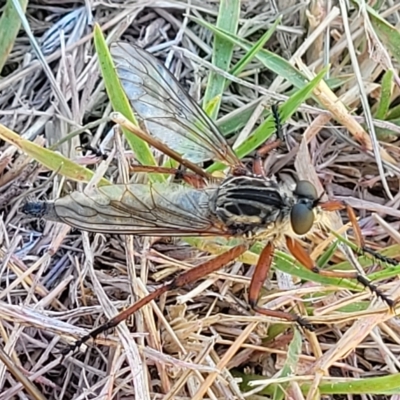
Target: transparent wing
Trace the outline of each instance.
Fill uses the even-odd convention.
[[[228,234],[227,229],[211,215],[209,208],[210,199],[215,189],[194,189],[177,184],[165,183],[156,183],[149,185],[142,184],[114,185],[104,186],[94,189],[88,194],[81,192],[74,192],[53,202],[37,203],[27,203],[24,208],[25,213],[35,216],[64,223],[84,231],[104,233],[131,234],[146,236],[159,236],[224,235]]]
[[[171,73],[154,57],[144,50],[129,43],[119,43],[111,45],[111,53],[116,64],[116,69],[124,89],[138,118],[144,122],[148,132],[190,161],[196,163],[208,160],[218,160],[230,166],[240,165],[240,161],[212,121],[205,113],[183,89]]]

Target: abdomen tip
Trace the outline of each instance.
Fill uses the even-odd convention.
[[[47,205],[45,202],[28,202],[23,206],[22,210],[25,214],[37,217],[41,217],[42,216],[46,213]]]

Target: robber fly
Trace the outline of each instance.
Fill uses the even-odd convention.
[[[245,252],[255,240],[263,241],[266,245],[261,254],[250,284],[249,293],[249,303],[254,310],[262,314],[285,319],[307,325],[307,320],[291,313],[268,310],[257,306],[259,294],[270,268],[275,246],[284,246],[309,270],[327,276],[356,278],[386,301],[389,305],[393,305],[392,300],[388,298],[360,274],[320,270],[296,239],[309,235],[313,230],[327,228],[326,212],[346,208],[343,204],[336,201],[321,202],[314,185],[307,181],[299,181],[294,188],[285,187],[274,180],[247,172],[233,150],[208,116],[185,92],[173,76],[159,61],[146,51],[131,44],[119,43],[112,46],[111,53],[116,63],[116,69],[126,94],[139,121],[151,135],[170,149],[179,153],[183,159],[195,165],[210,160],[223,162],[230,167],[230,173],[221,181],[212,180],[200,189],[177,183],[122,184],[98,187],[88,194],[75,192],[51,202],[38,202],[25,204],[24,211],[28,214],[67,224],[78,229],[91,232],[148,236],[202,236],[243,237],[242,243],[222,254],[179,275],[170,282],[163,285],[103,325],[97,328],[76,342],[74,348],[100,333],[113,327],[143,306],[167,291],[193,282],[219,269]]]

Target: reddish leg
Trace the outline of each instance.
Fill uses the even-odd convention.
[[[387,257],[370,248],[365,245],[365,242],[360,229],[356,216],[352,207],[346,205],[347,214],[348,212],[349,219],[352,225],[356,242],[359,248],[361,253],[365,253],[369,254],[373,257],[385,263],[396,266],[400,263],[397,260]]]
[[[271,310],[260,307],[257,304],[262,286],[267,278],[270,268],[272,264],[274,248],[273,244],[269,243],[263,250],[260,255],[257,265],[251,280],[249,291],[249,304],[255,311],[263,315],[283,319],[290,321],[296,322],[308,329],[312,329],[311,325],[299,315],[293,314],[287,312]]]
[[[279,139],[265,144],[260,148],[257,150],[256,155],[253,166],[253,173],[256,175],[265,177],[265,173],[262,162],[265,155],[272,150],[280,146],[282,142]]]
[[[282,143],[283,142],[279,139],[278,139],[271,142],[265,144],[260,148],[257,151],[257,156],[261,157],[264,156],[274,149],[278,148]]]
[[[316,266],[314,262],[309,255],[300,244],[300,243],[290,237],[286,237],[286,243],[289,250],[294,257],[304,266],[311,271],[320,275],[330,277],[344,278],[353,279],[357,279],[357,272],[350,272],[330,271],[322,270]]]
[[[319,204],[319,207],[324,210],[327,211],[335,211],[344,210],[346,207],[347,206],[340,201],[338,200],[329,200],[329,201],[322,203]]]
[[[248,246],[244,244],[237,246],[222,254],[217,256],[211,260],[197,266],[179,275],[169,283],[163,285],[148,295],[138,301],[114,317],[104,324],[98,327],[87,334],[68,347],[63,353],[66,354],[74,350],[79,347],[90,339],[95,337],[104,332],[115,327],[141,308],[168,291],[194,282],[201,278],[206,276],[218,270],[241,255],[247,250]]]
[[[264,282],[267,278],[272,263],[274,247],[270,242],[263,250],[261,254],[250,284],[249,293],[249,302],[251,307],[257,312],[264,315],[283,319],[296,322],[308,329],[312,329],[312,326],[304,319],[298,315],[285,312],[266,309],[259,307],[257,304],[260,292]],[[286,243],[289,250],[296,259],[304,266],[311,271],[323,276],[343,278],[352,278],[357,280],[387,302],[391,306],[393,306],[393,301],[387,297],[373,285],[363,276],[355,272],[325,271],[317,267],[312,259],[298,242],[290,237],[286,237]]]
[[[356,216],[352,207],[346,206],[347,211],[350,221],[352,225],[356,242],[362,254],[363,253],[367,253],[379,260],[393,265],[398,265],[398,262],[396,260],[386,257],[379,253],[367,247],[361,232]],[[357,273],[357,279],[363,286],[368,287],[370,291],[374,293],[388,304],[391,309],[395,308],[396,302],[387,296],[375,285],[370,282],[366,276]]]
[[[346,209],[349,219],[352,225],[356,242],[359,248],[361,253],[367,253],[371,255],[375,258],[385,263],[397,266],[399,263],[397,260],[387,257],[367,247],[363,237],[355,214],[353,208],[337,200],[333,200],[320,204],[321,208],[326,211],[334,211]]]
[[[365,287],[367,287],[371,292],[376,294],[380,298],[386,302],[390,308],[394,307],[395,303],[392,299],[387,296],[373,284],[363,275],[357,272],[358,271],[350,272],[330,271],[322,270],[316,266],[314,262],[311,258],[299,243],[295,240],[291,238],[287,237],[286,240],[287,246],[289,250],[296,259],[304,266],[311,271],[318,274],[323,276],[340,278],[355,279]]]

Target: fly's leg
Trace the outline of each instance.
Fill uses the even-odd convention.
[[[286,239],[286,243],[289,250],[296,259],[304,266],[311,271],[318,274],[322,276],[339,278],[350,279],[355,279],[370,290],[387,303],[389,307],[393,308],[395,302],[387,296],[374,285],[364,276],[357,272],[351,272],[329,271],[323,270],[316,266],[314,262],[301,245],[295,240],[291,238],[287,237]]]
[[[278,138],[281,142],[285,142],[285,136],[283,130],[281,119],[279,112],[278,104],[280,103],[279,101],[271,105],[271,110],[274,120],[276,133]]]
[[[325,203],[321,204],[321,208],[327,211],[334,211],[346,209],[350,221],[353,227],[354,233],[359,251],[362,254],[368,254],[381,262],[397,266],[399,263],[397,260],[387,257],[366,246],[354,211],[352,207],[336,200],[332,200]],[[380,298],[386,302],[390,308],[394,308],[396,302],[392,299],[384,294],[377,286],[373,284],[363,275],[357,272],[355,272],[352,277],[362,284],[363,286],[368,288],[371,292],[376,294]],[[329,271],[325,271],[326,274]]]
[[[104,324],[96,328],[66,348],[63,352],[64,355],[74,351],[89,340],[94,339],[100,334],[109,330],[115,327],[120,323],[125,320],[141,308],[165,293],[170,290],[176,289],[195,282],[199,279],[204,277],[218,270],[241,255],[247,250],[248,246],[244,244],[235,247],[222,254],[217,256],[211,260],[197,266],[177,276],[170,282],[161,286],[153,292],[138,301],[114,317]]]
[[[363,238],[360,227],[357,221],[353,208],[347,205],[346,207],[350,222],[351,222],[353,227],[354,235],[356,239],[357,246],[359,247],[360,253],[365,254],[369,254],[374,258],[388,264],[395,265],[400,264],[395,260],[390,258],[382,255],[374,250],[367,247]],[[395,301],[387,296],[375,285],[370,282],[364,275],[358,274],[357,279],[362,285],[368,288],[371,292],[375,294],[386,302],[391,309],[393,309],[395,305]]]
[[[268,153],[274,149],[278,148],[281,144],[281,142],[279,139],[268,143],[264,145],[259,149],[257,150],[256,155],[253,166],[253,173],[256,175],[265,177],[265,172],[263,166],[263,157]]]
[[[254,174],[264,176],[265,174],[264,170],[262,166],[262,158],[271,151],[281,146],[281,144],[285,142],[285,137],[283,133],[282,124],[278,106],[279,102],[277,102],[271,105],[271,112],[274,120],[275,128],[277,139],[267,143],[262,146],[257,150],[254,164],[253,169]]]
[[[266,155],[270,151],[278,147],[285,142],[285,136],[283,132],[283,128],[280,115],[278,106],[279,102],[277,102],[271,105],[271,112],[274,120],[275,128],[277,139],[271,142],[264,145],[257,150],[257,156],[261,157]]]
[[[260,159],[271,151],[279,147],[282,143],[283,142],[279,139],[277,139],[265,144],[257,150],[256,155],[257,158]]]
[[[253,275],[251,281],[249,291],[249,303],[252,309],[260,314],[276,318],[280,318],[292,322],[296,322],[301,326],[309,330],[313,329],[312,325],[304,318],[298,315],[286,312],[266,309],[257,305],[261,289],[268,275],[273,259],[274,247],[272,243],[269,243],[263,250],[261,253]]]
[[[351,221],[353,227],[354,235],[356,239],[357,246],[359,247],[359,252],[363,254],[370,254],[373,258],[385,263],[397,266],[399,265],[399,262],[393,258],[387,257],[370,248],[365,245],[365,242],[360,229],[356,216],[352,207],[346,206],[347,213],[349,217],[350,223]]]
[[[346,209],[348,216],[353,228],[356,241],[359,248],[359,253],[364,254],[369,254],[374,258],[384,263],[390,264],[395,266],[399,266],[399,262],[393,258],[387,257],[368,247],[365,244],[356,216],[352,207],[343,203],[343,202],[336,200],[330,200],[330,201],[320,204],[321,208],[326,211],[335,211],[342,210]]]
[[[184,169],[182,165],[180,165],[177,170],[175,174],[175,179],[179,180],[183,180],[185,182],[189,185],[197,189],[204,188],[207,184],[206,180],[202,177],[196,174],[188,172]]]
[[[101,159],[102,160],[106,160],[108,156],[105,152],[103,152],[99,146],[94,146],[90,144],[86,144],[86,145],[77,146],[76,150],[79,151],[83,151],[87,152],[90,151],[94,154],[93,155]]]
[[[108,156],[109,155],[102,151],[99,145],[91,145],[93,137],[88,131],[85,131],[80,134],[80,138],[81,142],[87,141],[85,142],[87,143],[76,147],[77,152],[78,151],[87,152],[89,151],[93,153],[93,155],[102,160],[106,160]]]

